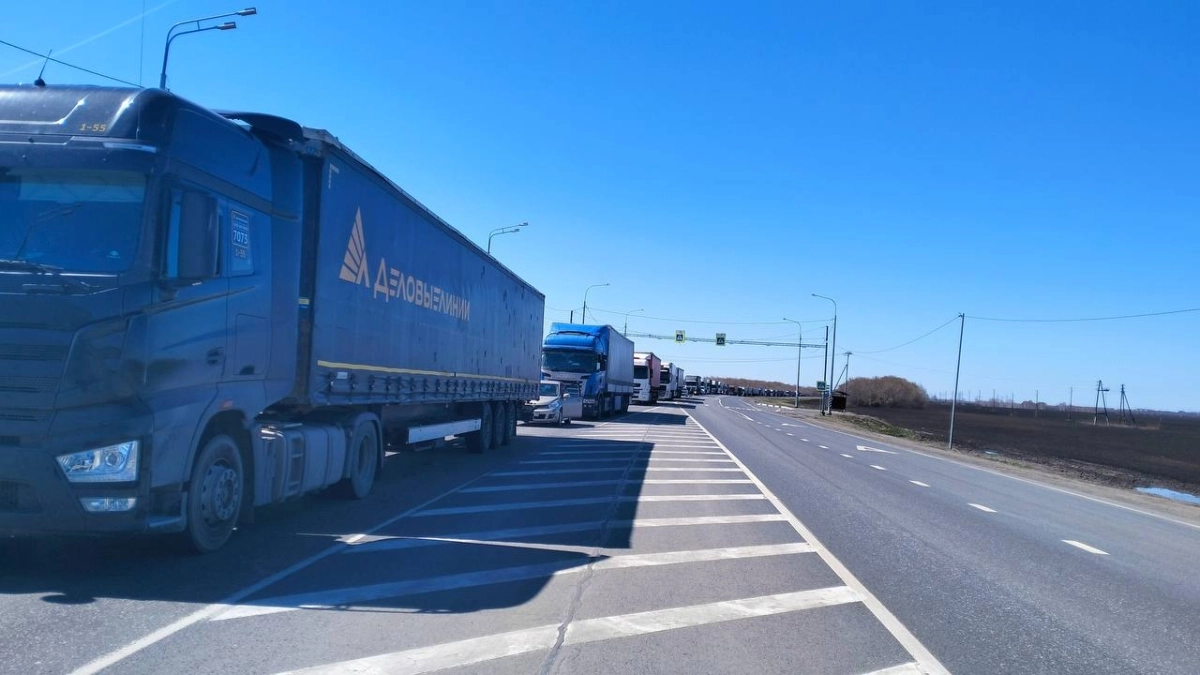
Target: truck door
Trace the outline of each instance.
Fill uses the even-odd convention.
[[[269,218],[264,213],[232,200],[222,200],[222,234],[226,275],[229,286],[226,322],[229,337],[223,367],[223,382],[264,380],[267,368],[270,340],[268,315],[271,307],[270,260],[265,253],[269,248]]]

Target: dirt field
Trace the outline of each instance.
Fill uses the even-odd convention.
[[[1138,427],[1116,424],[1116,416],[1110,413],[1111,425],[1092,426],[1092,414],[1075,413],[1069,420],[1065,411],[1040,411],[1035,419],[1032,410],[1013,410],[966,404],[957,407],[954,438],[956,449],[980,453],[988,452],[1036,463],[1054,465],[1059,470],[1111,484],[1128,487],[1157,485],[1195,490],[1200,486],[1200,417],[1169,414],[1138,414]],[[945,444],[948,434],[950,414],[949,405],[931,405],[924,409],[850,408],[849,413],[871,417],[914,432],[919,440]]]

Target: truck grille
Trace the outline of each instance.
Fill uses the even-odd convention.
[[[11,376],[0,379],[0,393],[44,393],[54,391],[59,378],[51,377]]]
[[[0,512],[17,513],[36,513],[40,508],[32,489],[28,484],[21,482],[0,480]]]
[[[5,409],[0,409],[0,421],[21,422],[44,422],[48,420],[52,417],[53,411],[49,410],[10,408]]]
[[[49,361],[60,361],[65,359],[67,354],[67,347],[58,345],[20,344],[0,344],[0,360]]]

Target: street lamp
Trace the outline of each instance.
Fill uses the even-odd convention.
[[[489,233],[487,248],[487,251],[490,255],[491,247],[491,241],[493,237],[499,235],[519,232],[521,228],[528,226],[528,222],[523,222],[513,226],[498,228]]]
[[[633,310],[625,313],[625,318],[624,327],[622,333],[627,335],[628,317],[631,313],[636,313],[646,311],[643,309],[639,309]]]
[[[812,296],[828,300],[834,305],[833,328],[833,333],[831,355],[832,355],[831,362],[829,366],[829,374],[830,378],[827,382],[827,390],[828,394],[826,398],[829,403],[823,406],[830,415],[832,412],[832,401],[833,373],[835,366],[832,362],[836,357],[836,341],[837,319],[837,305],[836,301],[829,297],[813,293]]]
[[[585,291],[583,306],[583,316],[582,323],[586,324],[587,295],[592,288],[608,286],[611,285],[607,282],[604,283],[596,284],[588,287]]]
[[[167,37],[164,49],[164,54],[159,86],[160,89],[166,89],[167,75],[166,75],[169,52],[172,41],[178,36],[211,30],[232,30],[237,28],[236,23],[231,21],[211,26],[201,27],[200,23],[206,21],[233,16],[251,16],[257,13],[256,8],[250,7],[245,9],[201,18],[182,21],[172,25],[168,30]],[[175,33],[176,28],[188,24],[195,24],[196,28]]]
[[[788,319],[785,316],[782,320],[791,322],[796,324],[798,328],[798,345],[797,368],[796,385],[794,406],[798,411],[799,405],[799,392],[801,380],[802,335],[802,327],[799,321]]]

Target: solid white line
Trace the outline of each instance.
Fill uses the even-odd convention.
[[[540,460],[524,460],[515,462],[520,465],[541,465],[562,464],[620,462],[628,461],[628,458],[620,457],[609,457],[607,458],[582,458],[562,459]]]
[[[1107,552],[1077,541],[1071,540],[1061,540],[1065,543],[1091,553],[1099,555],[1109,555]]]
[[[766,486],[751,470],[718,439],[705,429],[708,434],[722,447],[742,470],[756,485],[781,514],[786,516],[792,526],[844,583],[858,595],[864,604],[898,642],[911,654],[927,675],[950,675],[948,671],[928,649],[905,627],[903,623],[866,588],[815,536]],[[704,430],[703,425],[697,421],[697,425]]]
[[[605,480],[560,482],[505,485],[478,487],[461,490],[462,494],[514,491],[566,488],[616,485],[624,482],[619,479]]]
[[[568,625],[563,644],[574,645],[690,627],[856,602],[858,598],[852,590],[844,587],[822,589],[650,611],[578,621]],[[396,675],[418,675],[551,648],[558,641],[559,625],[548,625],[531,629],[516,631],[318,666],[293,672],[297,675],[344,675],[348,673],[388,673]]]
[[[525,502],[517,502],[428,509],[412,514],[413,518],[503,511],[561,507],[612,503],[613,499],[612,495],[599,497]]]
[[[750,494],[710,494],[688,495],[641,495],[634,497],[621,497],[621,501],[642,503],[657,502],[696,501],[732,501],[765,500],[767,496],[758,493]]]
[[[635,529],[653,527],[696,526],[720,524],[744,524],[786,521],[786,517],[781,514],[758,514],[752,515],[711,516],[664,518],[656,518],[616,521],[610,523],[610,528]]]
[[[503,476],[507,477],[516,476],[526,476],[549,475],[590,473],[623,472],[626,467],[620,466],[605,468],[569,469],[533,470],[495,472],[486,475],[488,477]]]
[[[968,503],[968,505],[972,507],[987,513],[996,513],[996,511],[986,506],[974,503]]]
[[[853,458],[853,456],[849,454],[841,453],[841,456],[847,458]]]
[[[881,466],[877,465],[870,465],[871,467],[872,468],[883,471],[887,471],[887,469]]]
[[[909,482],[916,485],[927,488],[931,486],[927,484],[919,481],[914,480],[910,480]]]
[[[754,484],[748,479],[646,479],[639,482],[647,485],[660,484]],[[637,481],[629,481],[633,484]]]
[[[699,467],[695,468],[691,467],[645,467],[641,470],[647,471],[672,472],[727,472],[740,473],[743,471],[738,468],[715,468]],[[639,469],[635,467],[633,471],[637,472]]]
[[[924,671],[915,663],[911,662],[895,666],[862,674],[863,675],[924,675]]]
[[[375,601],[425,593],[476,587],[530,579],[557,577],[584,571],[590,562],[595,570],[623,569],[810,553],[813,549],[804,542],[780,545],[750,546],[607,557],[581,556],[574,559],[433,577],[317,591],[257,600],[245,604],[228,606],[212,621],[223,621],[307,609],[339,609]]]
[[[323,550],[255,583],[233,593],[215,604],[211,604],[146,635],[117,650],[108,653],[72,671],[69,675],[94,675],[133,655],[146,649],[196,624],[207,620],[248,597],[336,553],[342,552],[357,541],[404,518],[433,503],[468,486],[485,476],[478,476],[403,512],[387,519],[367,529],[364,533],[356,535]]]

